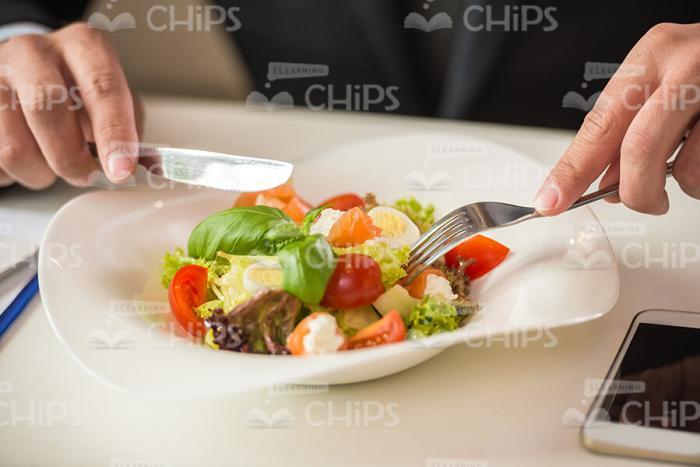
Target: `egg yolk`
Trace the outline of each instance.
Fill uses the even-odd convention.
[[[385,212],[381,212],[373,216],[373,220],[376,226],[380,227],[382,230],[382,235],[386,237],[399,237],[405,232],[405,225],[403,220],[394,214]]]

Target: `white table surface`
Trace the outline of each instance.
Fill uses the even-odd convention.
[[[668,186],[672,210],[664,217],[643,216],[600,202],[594,209],[603,222],[635,223],[643,233],[610,237],[621,267],[621,294],[615,307],[603,318],[573,327],[555,330],[556,346],[543,341],[517,348],[498,340],[479,348],[456,346],[417,368],[373,382],[336,387],[324,394],[273,397],[265,391],[214,399],[177,402],[146,400],[115,391],[90,377],[64,351],[49,326],[41,301],[36,298],[0,343],[0,466],[151,466],[386,465],[416,466],[585,465],[639,465],[643,461],[593,455],[580,447],[579,430],[561,423],[564,412],[571,407],[585,412],[592,401],[584,396],[585,380],[603,377],[634,314],[645,308],[700,310],[698,233],[700,229],[700,203],[684,196],[673,180]],[[147,141],[296,160],[324,148],[365,137],[404,132],[431,130],[489,139],[508,145],[551,166],[572,137],[570,132],[408,118],[293,111],[255,112],[234,104],[147,97]],[[0,222],[11,222],[25,239],[37,242],[47,218],[79,191],[60,185],[37,194],[17,188],[0,192]],[[291,428],[251,428],[244,415],[254,407],[271,415],[286,408],[295,416]],[[353,411],[343,420],[346,404],[376,413],[381,407],[396,414],[366,423]],[[652,260],[647,268],[638,264],[646,257],[667,259],[666,264]],[[687,264],[674,266],[672,259],[682,250]]]

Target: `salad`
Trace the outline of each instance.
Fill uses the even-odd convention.
[[[176,320],[184,329],[214,349],[261,354],[317,355],[383,345],[455,330],[479,307],[469,296],[469,281],[485,274],[502,262],[510,252],[507,247],[489,238],[477,235],[462,243],[408,284],[403,281],[411,246],[434,221],[434,206],[422,204],[414,198],[402,199],[389,204],[379,203],[374,195],[342,194],[313,207],[299,196],[291,183],[270,190],[240,195],[232,208],[208,216],[195,227],[188,240],[186,253],[182,248],[166,253],[163,260],[162,285],[167,288],[170,306]]]

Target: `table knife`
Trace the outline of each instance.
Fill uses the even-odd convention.
[[[138,163],[154,174],[176,182],[221,190],[240,192],[251,192],[267,190],[281,185],[288,181],[293,172],[293,164],[282,161],[252,157],[234,155],[200,150],[155,146],[140,144],[138,148]],[[88,143],[91,152],[96,156],[97,150],[95,143]]]

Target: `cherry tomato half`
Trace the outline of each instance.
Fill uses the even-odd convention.
[[[381,319],[371,324],[365,328],[359,331],[348,341],[347,349],[354,349],[379,346],[386,344],[405,340],[406,330],[404,323],[398,311],[392,310]]]
[[[481,235],[475,235],[448,252],[445,256],[446,264],[452,268],[457,268],[459,259],[469,260],[473,258],[474,262],[465,269],[465,275],[473,280],[486,274],[500,264],[506,257],[511,249],[496,241]]]
[[[381,229],[374,225],[372,218],[361,209],[357,207],[353,208],[345,212],[332,226],[328,236],[328,241],[333,245],[339,247],[348,247],[360,244],[381,234]]]
[[[274,197],[287,202],[291,200],[296,195],[296,191],[290,180],[282,185],[262,192],[269,196]]]
[[[169,287],[169,291],[168,296],[171,309],[179,324],[188,332],[196,336],[203,336],[206,332],[206,328],[202,319],[197,316],[194,310],[206,301],[208,268],[197,265],[188,265],[179,269],[176,273]]]
[[[358,254],[348,254],[339,256],[336,267],[327,285],[321,305],[335,309],[346,309],[358,307],[370,304],[376,300],[385,290],[381,279],[381,270],[379,264],[369,256]]]
[[[446,276],[441,270],[434,268],[428,268],[423,271],[411,281],[411,283],[405,286],[411,297],[419,299],[423,298],[425,293],[425,289],[427,284],[427,279],[429,275],[436,275],[441,277],[446,278]]]
[[[330,208],[342,211],[347,211],[354,207],[358,207],[364,210],[365,208],[365,203],[362,197],[356,194],[352,193],[345,193],[347,194],[342,194],[329,199],[324,202],[319,204],[319,206],[326,206]]]

